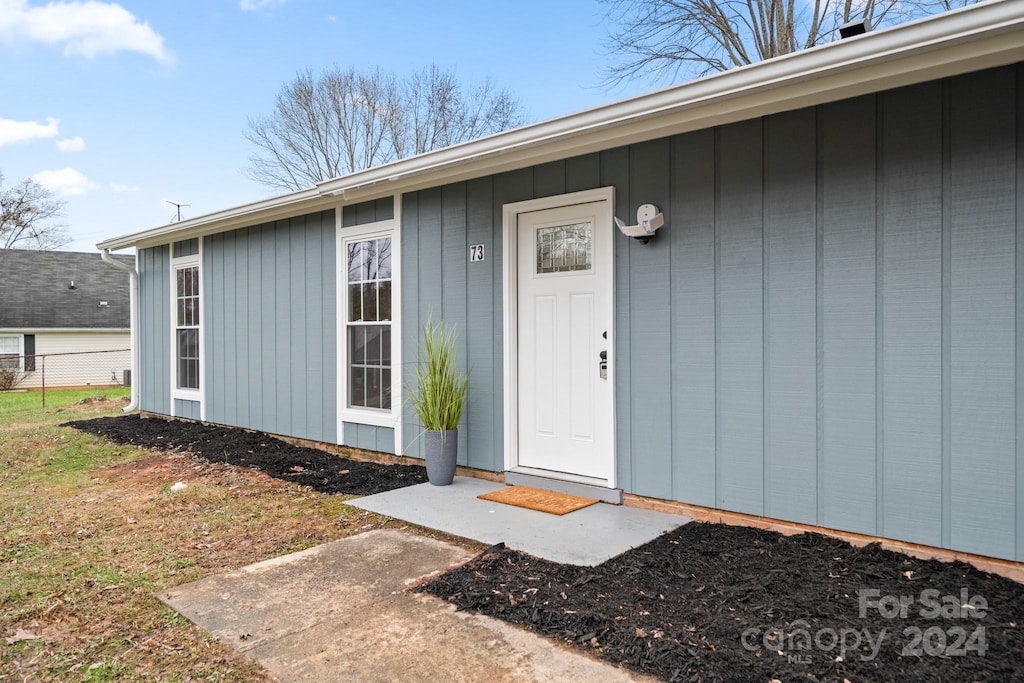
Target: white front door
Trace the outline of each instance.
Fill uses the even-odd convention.
[[[602,480],[609,486],[614,476],[613,381],[611,367],[613,309],[612,248],[612,202],[605,200],[516,214],[518,393],[518,467],[549,471],[553,476],[566,475]]]

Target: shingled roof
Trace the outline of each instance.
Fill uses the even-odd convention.
[[[0,329],[22,328],[27,329],[129,329],[129,274],[102,261],[99,252],[89,253],[0,249]],[[134,256],[113,256],[123,263],[134,266]]]

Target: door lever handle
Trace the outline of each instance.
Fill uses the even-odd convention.
[[[599,354],[599,370],[601,379],[607,379],[607,369],[608,365],[607,360],[607,350],[602,350]]]

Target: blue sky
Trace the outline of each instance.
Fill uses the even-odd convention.
[[[67,201],[65,221],[74,240],[69,249],[89,252],[102,239],[165,224],[175,215],[166,199],[184,203],[183,217],[194,217],[275,194],[241,175],[251,148],[242,135],[248,117],[270,113],[276,93],[301,69],[334,66],[379,67],[403,75],[434,62],[454,69],[464,83],[492,78],[498,86],[509,87],[520,99],[531,122],[578,111],[650,89],[644,82],[611,92],[600,84],[604,64],[603,39],[607,32],[602,5],[596,0],[476,0],[414,1],[272,0],[78,1],[0,0],[0,170],[5,175],[4,187],[31,176]]]

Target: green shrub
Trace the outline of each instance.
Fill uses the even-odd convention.
[[[457,428],[464,410],[468,384],[468,374],[459,372],[455,357],[455,330],[453,326],[428,322],[424,327],[423,342],[416,374],[416,387],[407,386],[409,401],[419,416],[424,429],[432,431],[443,431]]]

